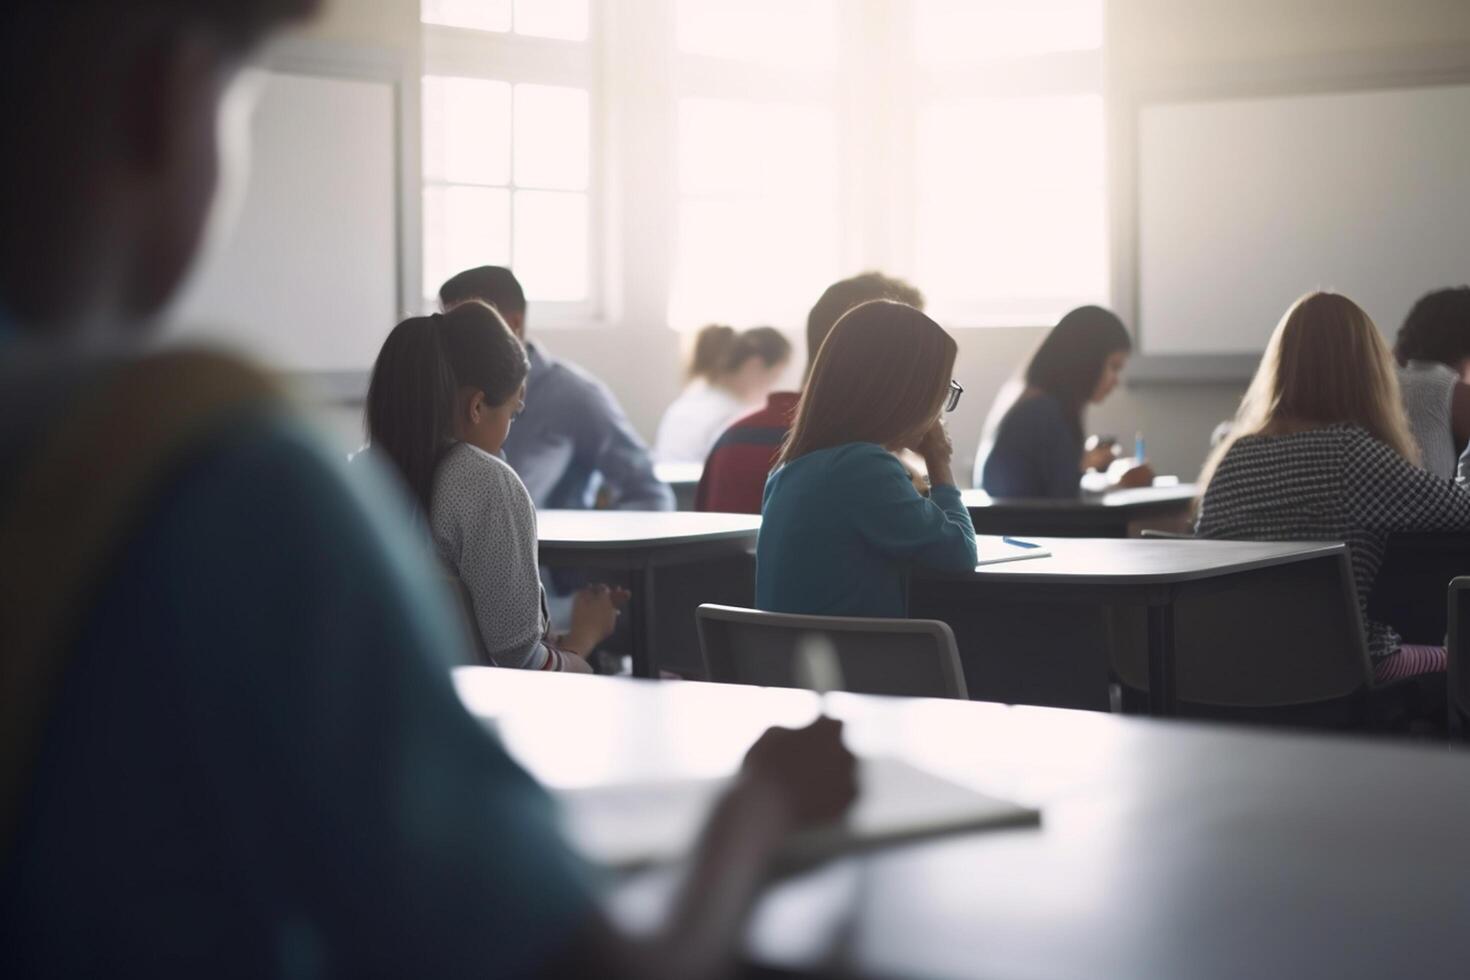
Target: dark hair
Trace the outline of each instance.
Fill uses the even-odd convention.
[[[490,305],[503,314],[519,314],[525,312],[527,305],[523,288],[509,268],[497,266],[483,266],[462,271],[448,279],[441,287],[439,293],[441,305],[446,312],[468,301],[477,300]]]
[[[1411,360],[1433,361],[1458,368],[1460,363],[1470,358],[1470,285],[1432,291],[1419,299],[1413,306],[1398,333],[1393,353],[1401,366]]]
[[[1048,334],[1033,356],[1025,372],[1026,385],[1051,394],[1063,403],[1080,439],[1082,435],[1084,409],[1096,389],[1107,359],[1115,353],[1132,351],[1132,343],[1127,329],[1114,313],[1098,306],[1083,306],[1068,312]]]
[[[460,388],[479,389],[490,404],[499,406],[517,394],[530,369],[524,348],[493,308],[481,302],[466,302],[447,313],[407,319],[391,330],[375,363],[370,380],[365,413],[370,444],[390,458],[425,514],[429,511],[434,473],[442,454],[457,441],[453,414]]]
[[[737,332],[731,327],[720,325],[710,325],[701,329],[696,337],[694,349],[688,369],[688,378],[703,378],[709,381],[738,370],[748,361],[758,358],[767,368],[789,361],[792,345],[781,332],[771,327],[757,327]]]
[[[911,306],[894,301],[878,300],[859,305],[841,317],[820,349],[796,409],[795,420],[778,459],[778,466],[818,450],[861,440],[887,446],[937,417],[947,398],[958,345],[933,319]]]
[[[874,300],[891,300],[922,310],[926,304],[922,293],[906,281],[888,276],[876,271],[869,271],[833,284],[827,288],[809,313],[807,323],[807,337],[808,375],[810,373],[823,343],[841,317],[856,306]]]

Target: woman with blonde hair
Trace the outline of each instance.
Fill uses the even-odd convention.
[[[1470,490],[1435,477],[1418,467],[1418,450],[1405,415],[1393,359],[1375,324],[1359,306],[1339,294],[1316,292],[1299,299],[1278,324],[1237,415],[1231,435],[1217,447],[1206,465],[1197,531],[1201,537],[1255,540],[1334,540],[1349,545],[1359,603],[1362,608],[1377,682],[1446,670],[1444,648],[1404,645],[1390,624],[1368,620],[1366,604],[1392,532],[1470,529]]]
[[[905,576],[912,565],[955,571],[972,569],[976,561],[974,529],[951,472],[952,446],[940,418],[955,408],[963,389],[951,379],[958,348],[953,338],[922,312],[901,303],[879,300],[856,306],[839,320],[817,354],[792,427],[766,487],[757,552],[756,603],[760,609],[787,613],[895,617],[906,614]],[[929,498],[920,494],[894,452],[909,448],[925,458],[932,486]]]
[[[757,327],[742,331],[723,325],[705,326],[697,336],[687,373],[688,385],[662,416],[656,435],[654,455],[659,462],[703,462],[728,423],[765,401],[790,363],[792,348],[785,336],[772,327]]]

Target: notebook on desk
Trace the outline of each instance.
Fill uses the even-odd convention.
[[[975,830],[1039,824],[1039,812],[965,788],[893,758],[863,758],[859,770],[859,796],[845,822],[803,832],[793,837],[778,857],[778,865],[806,866],[841,854],[867,850],[901,842]],[[574,847],[593,863],[615,870],[625,871],[679,860],[690,852],[719,795],[729,783],[725,780],[685,780],[668,782],[619,785],[558,791],[565,828]]]
[[[976,539],[977,551],[977,567],[1014,561],[1038,558],[1051,557],[1051,551],[1028,539],[1005,536],[977,535]]]

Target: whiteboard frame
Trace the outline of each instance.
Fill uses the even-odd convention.
[[[1113,163],[1110,179],[1112,224],[1113,292],[1120,316],[1134,325],[1135,349],[1128,371],[1129,385],[1198,383],[1239,384],[1249,381],[1259,364],[1260,355],[1224,354],[1157,355],[1143,353],[1144,328],[1138,317],[1141,306],[1140,202],[1140,122],[1143,109],[1155,105],[1449,86],[1470,84],[1470,46],[1457,45],[1396,51],[1322,55],[1307,58],[1198,67],[1145,81],[1115,100],[1109,137]]]
[[[397,283],[395,303],[399,320],[417,312],[422,260],[422,220],[419,187],[421,167],[419,60],[400,49],[345,44],[306,37],[290,37],[272,45],[254,62],[257,67],[270,71],[323,78],[384,83],[394,89],[394,173],[396,264]],[[370,369],[314,371],[297,370],[284,372],[290,383],[309,393],[316,402],[356,404],[365,399]]]

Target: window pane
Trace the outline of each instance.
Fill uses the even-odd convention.
[[[568,40],[586,40],[589,32],[588,0],[515,0],[514,13],[515,31],[520,34]]]
[[[682,189],[677,256],[669,318],[676,327],[687,330],[709,322],[799,327],[815,298],[837,277],[840,253],[836,127],[833,112],[827,107],[690,99],[681,101],[679,116],[680,185]]]
[[[1106,300],[1107,282],[1103,113],[1099,95],[976,100],[933,105],[920,114],[918,148],[917,267],[938,313],[971,322],[1050,323],[1074,304]]]
[[[915,34],[919,63],[928,67],[982,62],[1056,52],[1101,49],[1104,29],[1103,0],[917,0]]]
[[[421,0],[421,19],[425,23],[487,31],[505,32],[511,30],[511,0]]]
[[[424,296],[434,297],[443,281],[457,272],[479,265],[508,265],[510,260],[510,204],[508,190],[471,187],[429,187],[424,190],[423,215]]]
[[[742,61],[800,68],[830,68],[837,63],[837,0],[677,0],[677,45],[682,52]]]
[[[510,175],[510,154],[511,88],[508,83],[470,78],[427,76],[423,79],[423,172],[426,179],[461,183],[508,184]]]
[[[519,186],[564,189],[585,189],[588,183],[589,163],[589,98],[586,90],[546,85],[520,84],[515,87],[515,124],[514,131],[515,183]]]
[[[524,285],[530,299],[548,301],[584,301],[588,294],[589,236],[589,212],[587,194],[537,191],[518,191],[515,195],[515,234],[513,264],[517,277]]]

